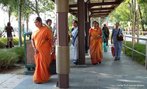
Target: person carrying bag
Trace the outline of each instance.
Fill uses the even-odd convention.
[[[122,47],[123,36],[122,31],[119,27],[119,23],[118,22],[115,24],[115,28],[112,30],[111,43],[114,44],[114,51],[115,57],[114,61],[120,60]]]

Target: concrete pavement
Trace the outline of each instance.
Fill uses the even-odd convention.
[[[126,57],[123,53],[120,61],[114,61],[112,56],[110,50],[106,53],[104,53],[104,58],[102,64],[95,65],[91,65],[89,57],[89,55],[86,56],[86,64],[81,66],[77,66],[72,64],[70,66],[70,88],[68,89],[147,89],[147,70],[141,65],[131,60],[131,58],[127,57]],[[34,84],[32,81],[32,75],[14,74],[0,74],[0,89],[56,89],[55,87],[57,79],[57,75],[52,76],[50,81],[48,83],[42,84]]]

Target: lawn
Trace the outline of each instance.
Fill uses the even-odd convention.
[[[140,64],[144,65],[145,63],[145,56],[142,55],[135,52],[134,51],[134,55],[133,60],[138,62]],[[145,54],[146,46],[144,44],[140,44],[136,43],[134,46],[134,49],[144,54]],[[132,57],[132,51],[131,50],[126,48],[126,55]],[[127,41],[126,44],[127,46],[132,47],[132,42]],[[124,52],[124,49],[123,50]]]

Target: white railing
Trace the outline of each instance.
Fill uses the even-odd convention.
[[[124,47],[129,49],[132,50],[132,60],[134,57],[134,52],[135,52],[141,55],[145,56],[145,67],[147,70],[147,36],[146,38],[136,37],[128,36],[124,36],[124,39],[125,43],[123,45]],[[128,38],[132,38],[140,40],[144,40],[146,42],[145,46],[146,44],[145,54],[134,49],[134,45],[131,46],[133,47],[128,47],[126,44],[126,39]],[[125,50],[124,50],[125,52],[127,51]]]
[[[144,36],[147,35],[147,31],[139,31],[135,31],[136,36],[138,32],[140,33],[138,34]],[[128,35],[131,35],[132,33],[131,29],[130,31],[124,31],[122,32]]]

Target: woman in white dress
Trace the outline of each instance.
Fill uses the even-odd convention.
[[[71,44],[72,49],[71,52],[72,50],[71,54],[72,56],[71,57],[71,61],[72,59],[73,63],[77,65],[78,63],[77,62],[79,61],[77,61],[79,57],[78,52],[78,23],[75,19],[72,24],[73,26],[72,30],[71,31],[71,35],[72,39]]]

